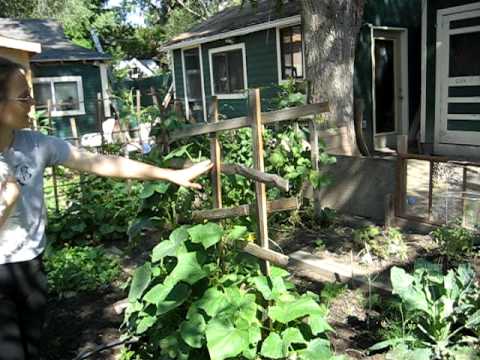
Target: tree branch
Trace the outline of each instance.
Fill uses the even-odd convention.
[[[203,20],[205,20],[208,18],[203,15],[192,9],[182,0],[176,0],[177,4],[178,4],[188,12],[193,15]]]

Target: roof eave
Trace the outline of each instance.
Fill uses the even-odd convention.
[[[37,63],[56,62],[72,62],[93,61],[105,61],[105,62],[110,60],[113,58],[97,57],[93,57],[91,58],[58,58],[38,59],[31,59],[32,64],[33,63]]]
[[[220,40],[231,37],[244,35],[255,32],[283,26],[295,25],[301,23],[301,15],[296,15],[287,17],[242,28],[212,35],[198,38],[190,40],[185,40],[180,42],[165,46],[159,49],[161,52],[165,52],[173,50],[196,46],[201,44],[215,41]]]

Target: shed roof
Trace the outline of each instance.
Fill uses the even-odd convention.
[[[245,4],[228,8],[218,13],[199,24],[193,27],[188,31],[177,36],[165,45],[163,49],[167,50],[175,48],[180,48],[184,45],[187,46],[191,43],[199,43],[213,41],[212,37],[218,38],[231,36],[232,32],[242,30],[247,34],[250,27],[253,31],[257,25],[266,24],[273,28],[277,22],[293,17],[299,17],[301,12],[301,2],[297,0],[284,1],[282,6],[278,8],[274,0],[258,0],[257,6],[252,6],[249,1],[245,1]]]
[[[22,19],[0,18],[0,36],[2,36],[18,40],[41,43],[42,48],[42,52],[32,57],[31,62],[69,61],[100,60],[107,60],[111,58],[109,55],[75,45],[67,38],[61,25],[57,22],[52,20],[36,19]]]

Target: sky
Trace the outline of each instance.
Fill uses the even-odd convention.
[[[144,17],[140,9],[137,9],[137,11],[132,12],[127,15],[127,21],[132,24],[135,25],[143,25],[145,24],[144,19]],[[107,4],[107,7],[113,7],[121,5],[122,1],[123,0],[109,0]]]

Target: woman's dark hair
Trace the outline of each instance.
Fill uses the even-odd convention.
[[[24,70],[23,66],[17,63],[11,61],[7,59],[0,57],[0,102],[6,99],[8,94],[10,83],[11,78],[14,73],[20,70]]]

